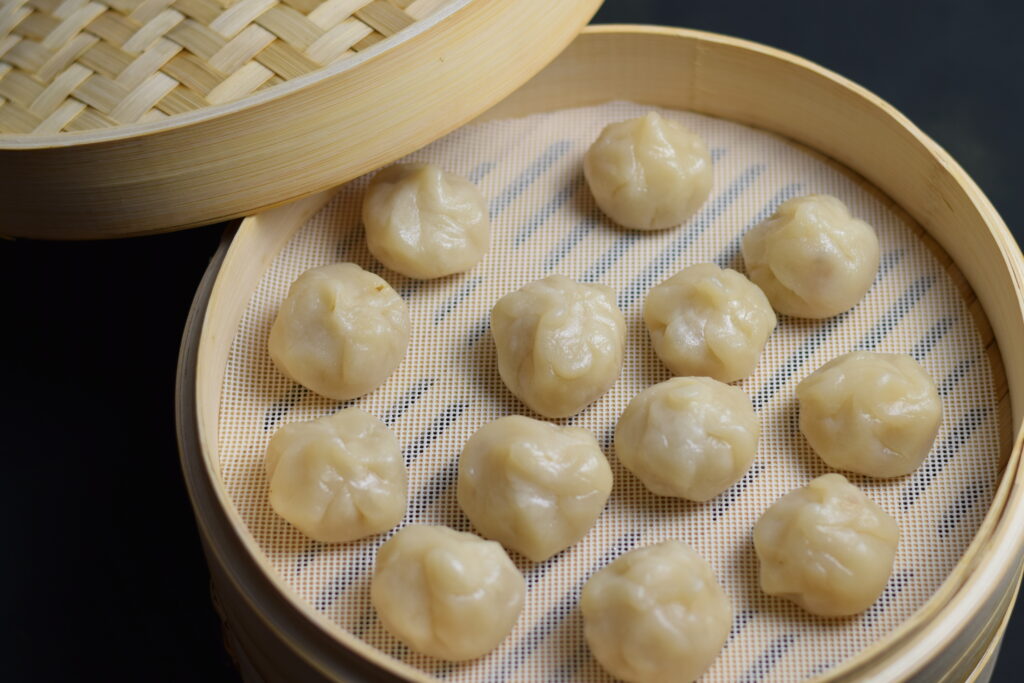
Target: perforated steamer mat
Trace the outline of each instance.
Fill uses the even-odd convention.
[[[581,157],[606,123],[640,115],[652,108],[618,102],[465,127],[409,156],[407,160],[430,161],[471,178],[490,199],[493,233],[489,255],[468,273],[428,282],[410,280],[381,266],[367,251],[359,214],[367,177],[351,182],[293,236],[262,277],[233,338],[221,393],[218,450],[224,487],[266,560],[299,598],[371,646],[439,678],[461,681],[600,681],[609,679],[586,649],[577,602],[581,586],[593,572],[629,549],[669,538],[684,540],[708,560],[733,603],[733,632],[705,681],[795,680],[823,673],[889,633],[922,606],[952,570],[980,526],[997,484],[1008,421],[998,410],[993,369],[986,353],[987,323],[968,307],[973,299],[953,266],[905,215],[861,179],[789,140],[727,121],[673,110],[657,110],[699,132],[713,151],[715,185],[711,198],[698,214],[679,228],[651,233],[621,230],[599,213],[581,176]],[[388,534],[338,546],[313,542],[272,512],[262,461],[267,442],[277,427],[356,405],[383,419],[400,439],[410,471],[409,508],[403,524],[428,523],[472,530],[455,499],[454,484],[460,448],[476,429],[495,418],[516,413],[537,417],[507,391],[499,377],[487,316],[500,296],[550,272],[614,287],[629,327],[622,377],[606,395],[575,417],[555,422],[588,428],[602,445],[615,473],[615,486],[603,515],[584,540],[542,564],[511,554],[527,579],[528,595],[522,616],[509,638],[490,655],[469,663],[447,663],[412,653],[384,630],[369,603],[369,579],[376,551]],[[749,393],[763,423],[756,462],[738,484],[709,502],[697,503],[652,495],[617,461],[611,444],[615,422],[634,394],[671,376],[654,354],[640,316],[648,288],[690,264],[709,261],[743,271],[738,238],[789,197],[812,193],[834,193],[878,232],[882,256],[877,282],[852,312],[822,322],[781,317],[753,376],[736,384]],[[901,541],[892,576],[879,602],[860,616],[824,620],[760,591],[751,527],[776,498],[828,471],[799,433],[794,388],[801,379],[832,357],[856,349],[910,353],[937,382],[945,414],[934,448],[919,470],[890,482],[847,475],[900,523]],[[269,327],[290,283],[309,267],[351,260],[388,280],[409,304],[413,332],[405,361],[381,388],[359,399],[340,403],[315,395],[280,375],[266,351]]]

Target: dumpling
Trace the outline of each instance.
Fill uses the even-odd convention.
[[[668,540],[628,552],[595,573],[584,586],[580,603],[584,624],[584,634],[593,655],[612,676],[631,683],[680,683],[698,678],[717,658],[729,635],[732,619],[731,604],[706,561],[681,541]]]
[[[823,616],[844,616],[859,613],[871,606],[883,592],[891,573],[898,544],[899,530],[895,520],[840,474],[830,473],[813,480],[806,486],[789,492],[767,509],[755,524],[753,536],[756,552],[759,558],[761,587],[766,593],[787,598],[809,612]]]
[[[339,263],[307,270],[293,282],[272,326],[269,338],[269,352],[274,363],[283,374],[318,394],[337,400],[346,400],[366,394],[380,386],[402,361],[408,347],[410,322],[406,304],[386,281],[352,263]]]
[[[681,124],[661,117],[653,110],[644,116],[607,125],[584,156],[584,174],[597,204],[606,215],[624,227],[646,230],[657,230],[679,225],[695,213],[708,198],[712,185],[712,163],[707,147],[699,136]]]
[[[437,658],[455,661],[474,659],[488,653],[502,642],[516,624],[524,602],[525,582],[522,575],[498,543],[440,526],[412,525],[403,528],[379,548],[371,584],[371,601],[386,629],[413,650]]]
[[[269,501],[275,511],[309,537],[325,543],[345,542],[389,530],[402,520],[407,506],[407,474],[399,443],[389,429],[377,418],[357,408],[347,408],[332,415],[306,422],[285,425],[276,431],[269,443],[265,459],[265,467],[270,485]]]
[[[459,462],[457,496],[460,505],[477,530],[485,537],[494,539],[535,561],[541,561],[572,545],[586,534],[602,511],[612,488],[612,472],[594,436],[584,429],[568,426],[564,427],[520,416],[507,416],[484,425],[465,444]]]
[[[575,414],[605,393],[619,377],[623,361],[626,322],[616,303],[613,289],[601,284],[582,284],[561,275],[550,275],[504,296],[495,305],[491,314],[491,329],[496,344],[499,374],[509,390],[534,411],[550,418],[566,417]]]
[[[652,288],[645,302],[643,314],[656,354],[675,375],[707,376],[725,382],[731,382],[748,376],[753,373],[766,342],[776,325],[776,317],[767,298],[759,288],[738,272],[709,263],[701,263],[686,268]]]
[[[617,457],[653,493],[704,502],[721,493],[737,481],[749,468],[756,453],[760,432],[760,423],[748,396],[741,390],[707,377],[677,377],[650,387],[635,396],[621,416],[615,429],[614,444]]]
[[[490,229],[487,203],[478,188],[466,179],[432,164],[408,163],[390,166],[376,174],[367,188],[362,205],[362,214],[369,251],[385,266],[408,277],[430,279],[468,270],[481,260],[488,248]]]
[[[908,355],[860,351],[842,355],[827,363],[800,382],[795,392],[800,404],[799,424],[810,445],[826,464],[832,467],[875,477],[888,478],[903,476],[915,470],[927,456],[936,437],[942,419],[942,405],[933,381],[916,361]]]
[[[852,217],[844,202],[830,195],[810,195],[791,199],[780,205],[775,214],[749,231],[742,239],[742,253],[750,279],[764,291],[775,310],[786,315],[807,318],[826,318],[850,309],[860,301],[872,285],[879,266],[879,244],[871,225]]]

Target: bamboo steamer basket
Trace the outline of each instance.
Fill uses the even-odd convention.
[[[492,120],[622,99],[708,114],[780,134],[827,156],[863,176],[925,228],[966,278],[991,326],[990,353],[998,363],[1000,345],[1004,351],[995,389],[1012,433],[998,486],[976,536],[943,584],[912,617],[882,639],[821,676],[828,681],[893,680],[988,680],[1019,584],[1024,556],[1024,500],[1019,462],[1024,436],[1019,430],[1024,409],[1024,359],[1013,343],[1024,337],[1024,260],[1011,235],[985,196],[949,155],[894,109],[864,89],[812,63],[783,52],[741,40],[696,31],[656,27],[589,26],[555,61],[480,119]],[[183,466],[229,641],[236,650],[244,673],[253,680],[430,680],[422,674],[340,629],[288,591],[264,560],[224,489],[218,457],[218,405],[230,344],[257,281],[294,232],[330,199],[325,192],[244,220],[237,229],[229,231],[200,287],[186,328],[179,364],[177,411]]]
[[[5,208],[0,235],[53,239],[103,238],[153,233],[208,224],[261,211],[334,186],[402,156],[473,118],[508,94],[557,55],[597,10],[600,0],[151,0],[12,0],[0,6],[0,202]]]

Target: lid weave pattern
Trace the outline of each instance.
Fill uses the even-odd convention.
[[[145,122],[228,102],[319,69],[352,56],[428,16],[452,0],[7,0],[0,8],[0,133],[45,135]]]

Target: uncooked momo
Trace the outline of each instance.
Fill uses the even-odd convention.
[[[404,358],[409,339],[409,314],[405,303],[386,281],[352,263],[339,263],[307,270],[293,282],[270,331],[269,350],[272,360],[283,374],[319,394],[337,400],[347,400],[370,392],[383,383]]]
[[[655,494],[705,501],[721,493],[735,482],[747,471],[755,455],[760,434],[760,423],[748,396],[741,390],[707,377],[677,377],[650,387],[635,396],[620,417],[614,436],[615,452],[620,461]]]
[[[665,119],[652,110],[645,116],[608,125],[584,156],[584,173],[595,200],[603,212],[620,225],[630,228],[648,230],[662,229],[678,225],[690,217],[708,198],[712,185],[712,165],[707,146],[698,135],[677,122]]]
[[[459,462],[457,497],[460,505],[474,526],[483,536],[494,539],[536,561],[542,561],[575,543],[590,529],[601,512],[612,488],[612,475],[609,465],[594,437],[584,429],[570,426],[564,427],[520,416],[507,416],[484,425],[465,444]]]
[[[616,305],[614,292],[606,285],[578,283],[562,275],[553,275],[530,283],[500,298],[491,312],[491,329],[496,344],[499,373],[509,390],[533,410],[547,417],[558,418],[575,414],[606,392],[620,375],[623,359],[625,332],[624,317]]]
[[[800,406],[800,427],[815,452],[831,467],[876,477],[888,478],[902,476],[915,470],[927,456],[938,432],[942,415],[942,406],[934,383],[921,366],[909,355],[871,352],[853,352],[835,358],[801,381],[796,390]]]
[[[379,548],[370,591],[371,601],[386,629],[413,650],[437,658],[456,661],[474,659],[487,653],[501,643],[515,625],[524,603],[525,583],[522,575],[498,543],[440,526],[412,525],[403,528]]]
[[[764,291],[776,311],[789,315],[807,318],[826,318],[850,309],[860,301],[873,283],[879,264],[879,246],[874,230],[866,223],[853,217],[843,202],[830,195],[811,195],[791,199],[780,205],[775,214],[749,231],[742,239],[742,253],[750,279]]]
[[[403,519],[407,502],[407,474],[399,443],[390,431],[380,420],[357,408],[347,408],[327,417],[283,426],[271,437],[266,454],[265,466],[270,485],[269,501],[275,511],[309,537],[327,543],[345,542],[389,530]]]
[[[725,643],[731,628],[732,612],[729,601],[706,561],[687,545],[679,541],[670,540],[630,551],[595,573],[583,587],[580,604],[583,616],[585,637],[594,656],[611,675],[631,683],[675,683],[695,680],[715,661]]]
[[[436,278],[470,269],[482,258],[488,247],[490,228],[487,203],[477,187],[464,178],[432,164],[395,164],[376,174],[367,188],[362,207],[362,214],[369,250],[381,263],[395,271],[410,277],[424,279]]]
[[[655,351],[668,368],[676,375],[707,376],[725,382],[731,382],[749,376],[754,371],[765,344],[776,325],[776,316],[763,292],[740,273],[730,269],[722,269],[711,263],[701,263],[686,268],[652,288],[645,302],[643,314]]]
[[[765,511],[754,527],[754,544],[760,563],[760,583],[766,593],[787,598],[811,613],[823,616],[844,616],[859,613],[871,606],[884,590],[893,566],[899,535],[897,524],[889,515],[842,475],[831,473],[819,477],[806,486],[787,493]]]

